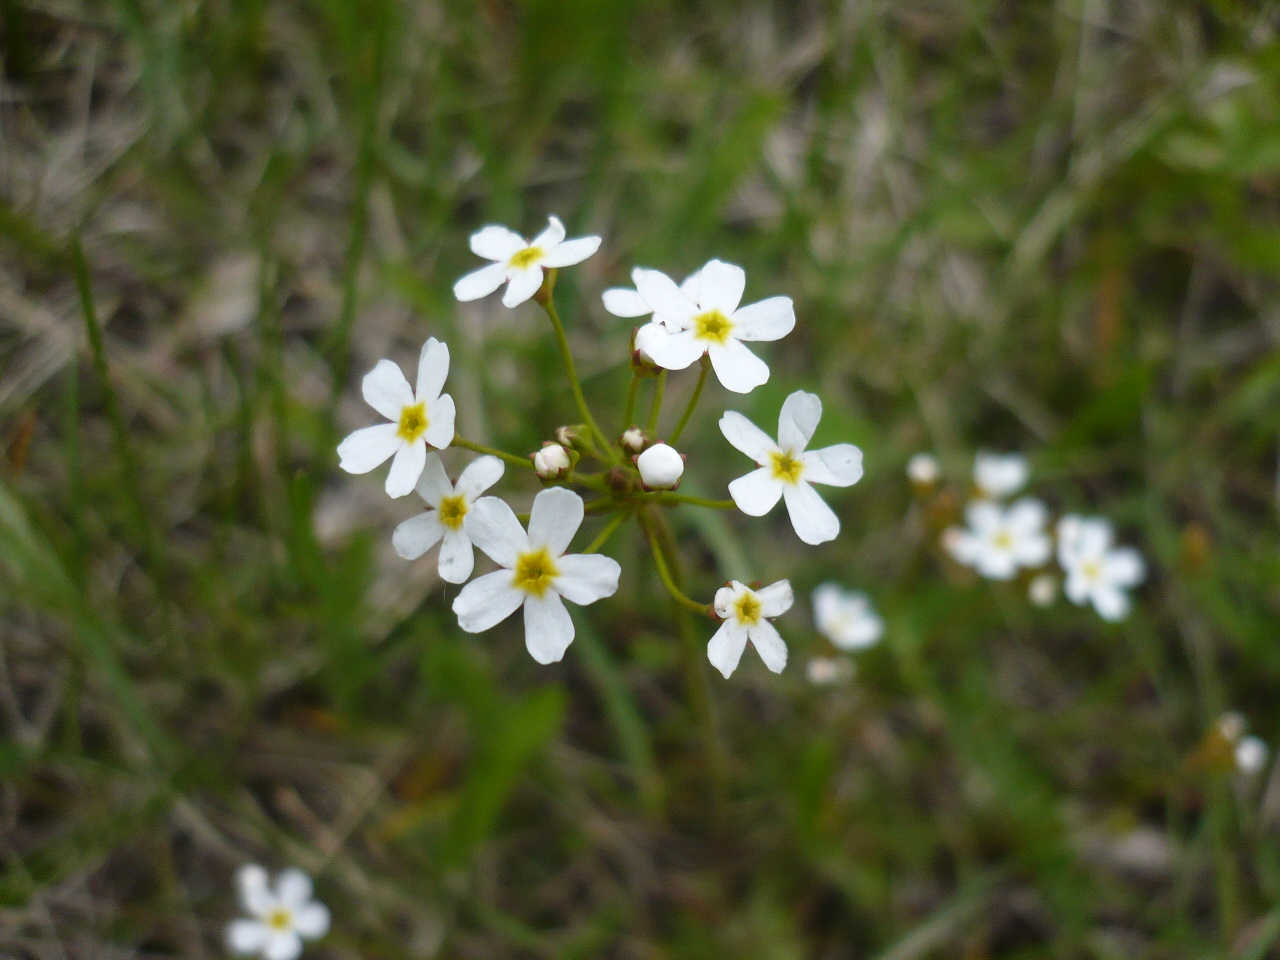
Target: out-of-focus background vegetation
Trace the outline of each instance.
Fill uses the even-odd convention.
[[[1208,733],[1223,709],[1239,709],[1269,742],[1280,733],[1280,533],[1275,516],[1280,408],[1280,52],[1276,4],[1166,0],[733,2],[654,0],[0,0],[0,955],[25,958],[220,957],[239,864],[305,867],[334,913],[333,933],[309,955],[336,958],[1082,958],[1256,960],[1280,955],[1280,778],[1234,776]],[[774,377],[745,400],[711,388],[684,444],[699,491],[716,496],[743,465],[714,428],[726,404],[770,427],[786,392],[815,389],[827,404],[819,441],[861,444],[868,475],[833,498],[845,525],[838,542],[805,549],[784,517],[675,516],[692,592],[705,599],[727,575],[793,579],[802,602],[780,622],[793,664],[776,678],[749,652],[730,682],[688,650],[634,534],[608,544],[627,570],[618,596],[575,614],[580,634],[562,664],[541,669],[525,653],[518,619],[480,637],[459,632],[430,558],[407,565],[390,552],[390,530],[418,508],[336,468],[336,439],[370,420],[357,378],[383,355],[411,365],[428,334],[451,343],[460,422],[467,435],[523,453],[573,415],[539,311],[452,301],[452,281],[477,265],[465,238],[487,221],[536,232],[549,212],[605,239],[601,254],[562,275],[557,293],[597,412],[617,425],[629,324],[606,316],[597,295],[640,262],[682,276],[714,255],[746,266],[749,298],[791,294],[800,320],[793,336],[762,348]],[[1036,492],[1055,507],[1107,514],[1152,566],[1131,618],[1118,628],[1070,605],[1034,610],[1021,587],[981,583],[941,560],[930,510],[913,500],[902,466],[915,450],[936,450],[958,492],[978,448],[1026,451]],[[803,600],[825,578],[868,591],[888,624],[847,685],[809,686],[803,661],[824,649]],[[504,492],[527,503],[527,478],[507,478]],[[672,378],[673,405],[690,390],[693,372]]]

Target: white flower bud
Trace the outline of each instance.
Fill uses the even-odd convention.
[[[1267,745],[1261,738],[1254,735],[1248,735],[1241,738],[1235,747],[1235,760],[1237,768],[1241,773],[1248,775],[1255,775],[1262,771],[1267,761],[1269,751]]]
[[[1056,600],[1058,586],[1056,578],[1050,574],[1041,574],[1033,579],[1029,585],[1028,592],[1031,602],[1038,607],[1048,607]]]
[[[629,427],[622,435],[620,439],[621,445],[628,454],[637,455],[643,452],[650,441],[644,430],[637,427]]]
[[[556,443],[549,443],[534,454],[533,461],[537,475],[545,479],[559,479],[566,475],[571,465],[571,460],[567,451],[564,447]]]
[[[813,685],[830,685],[846,681],[852,677],[854,672],[854,665],[846,659],[821,656],[815,656],[809,660],[806,666],[807,677]]]
[[[636,461],[643,483],[648,487],[654,489],[674,489],[679,483],[684,470],[684,459],[675,449],[664,443],[657,443],[640,454]]]
[[[916,453],[908,462],[906,470],[908,478],[913,482],[922,486],[930,486],[938,481],[940,474],[940,469],[936,458],[927,453]]]
[[[1225,740],[1234,743],[1244,734],[1247,724],[1243,715],[1236,711],[1228,711],[1220,716],[1217,722],[1217,728],[1219,733]]]

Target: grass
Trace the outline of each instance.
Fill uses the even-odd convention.
[[[333,933],[309,955],[339,958],[757,958],[1251,960],[1280,956],[1280,778],[1230,775],[1207,736],[1220,712],[1235,708],[1274,746],[1280,673],[1276,454],[1280,420],[1276,295],[1280,264],[1280,49],[1271,5],[1133,1],[674,4],[665,0],[1,2],[0,12],[0,784],[0,953],[25,958],[217,956],[242,862],[307,868],[336,916]],[[745,266],[749,298],[789,293],[801,321],[792,337],[762,348],[774,377],[746,399],[710,384],[683,437],[690,495],[719,498],[738,467],[713,424],[727,406],[769,427],[791,389],[816,390],[827,407],[817,442],[858,442],[868,475],[834,499],[845,533],[821,550],[802,547],[779,512],[762,521],[681,506],[672,517],[690,592],[705,599],[726,576],[793,579],[799,597],[829,577],[869,593],[889,626],[848,687],[809,687],[802,664],[822,647],[802,605],[780,621],[793,664],[776,678],[750,654],[728,683],[701,659],[709,629],[671,612],[634,525],[603,546],[626,570],[619,595],[576,615],[579,635],[562,664],[541,669],[523,651],[518,622],[477,637],[459,632],[429,560],[407,565],[390,551],[390,531],[413,507],[336,468],[336,440],[366,420],[357,378],[383,355],[410,362],[428,334],[451,343],[451,390],[468,438],[522,454],[578,416],[561,379],[556,339],[537,310],[453,302],[452,281],[476,264],[465,238],[486,221],[536,232],[549,212],[606,239],[600,255],[561,275],[556,294],[588,400],[606,434],[622,427],[629,326],[604,314],[597,296],[639,262],[682,276],[714,254]],[[1115,628],[1069,605],[1032,609],[1020,589],[977,582],[942,560],[935,532],[956,503],[914,501],[902,469],[914,451],[935,450],[957,490],[979,448],[1026,451],[1048,503],[1110,516],[1153,568],[1130,620]],[[694,369],[668,377],[660,429],[672,431],[698,378]],[[529,479],[508,477],[504,489],[527,504]]]

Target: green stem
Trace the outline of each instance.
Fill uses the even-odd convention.
[[[667,441],[672,446],[677,442],[691,417],[699,401],[709,374],[710,366],[709,357],[705,354],[702,359],[700,373],[694,391],[686,408],[680,420]]]
[[[569,379],[572,393],[580,414],[593,433],[612,463],[618,462],[617,454],[597,423],[586,403],[577,374],[567,337],[552,296],[548,295],[539,300],[552,323]]]
[[[583,552],[585,554],[592,554],[598,551],[618,528],[627,518],[629,514],[621,510],[614,516],[596,538]]]
[[[497,457],[512,464],[530,469],[535,469],[532,460],[512,454],[468,440],[456,435],[450,445],[478,453]]]
[[[656,533],[647,519],[642,519],[641,524],[647,537],[659,576],[668,592],[675,601],[682,606],[701,615],[714,618],[710,606],[698,602],[688,597],[675,583],[669,570],[663,549]]]
[[[641,378],[637,375],[633,374],[629,386],[623,420],[623,429],[626,430],[632,426],[638,391]]]
[[[649,432],[656,431],[663,400],[667,375],[667,370],[662,370],[656,380],[655,387],[648,425]]]
[[[657,495],[656,502],[666,505],[682,503],[716,509],[733,509],[736,505],[733,500],[715,500],[699,497],[667,492]]]

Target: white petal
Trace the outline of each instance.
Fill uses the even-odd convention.
[[[769,454],[776,451],[778,447],[770,437],[738,411],[726,411],[719,422],[721,432],[733,447],[750,458],[758,464],[765,464],[768,460]]]
[[[261,954],[267,960],[296,960],[302,950],[302,942],[297,933],[292,930],[271,932]]]
[[[981,575],[989,579],[1001,581],[1012,579],[1018,569],[1016,561],[1012,552],[1007,550],[994,548],[988,544],[984,545],[980,544],[976,557],[975,567]]]
[[[696,305],[686,297],[671,279],[659,271],[641,268],[637,268],[632,272],[632,277],[640,294],[657,315],[677,323],[684,328],[690,327],[693,316],[698,312]]]
[[[1103,562],[1103,574],[1111,582],[1120,587],[1131,587],[1141,582],[1145,576],[1145,565],[1141,556],[1133,548],[1123,547],[1108,552]]]
[[[770,368],[737,339],[730,339],[723,344],[713,344],[709,346],[708,351],[713,368],[721,384],[730,391],[745,394],[768,381]]]
[[[1127,594],[1115,587],[1108,585],[1101,585],[1094,588],[1091,595],[1092,602],[1096,610],[1101,617],[1109,622],[1118,622],[1124,619],[1128,615],[1130,604]]]
[[[980,548],[978,538],[968,531],[958,527],[951,527],[946,530],[942,537],[943,546],[958,563],[968,566],[972,566],[976,563]]]
[[[1076,605],[1082,605],[1089,600],[1090,588],[1089,582],[1076,571],[1069,571],[1064,586],[1064,595]]]
[[[440,394],[448,374],[450,363],[450,354],[448,345],[432,337],[425,342],[420,354],[417,379],[416,401],[425,401],[430,405]]]
[[[355,431],[343,440],[337,449],[340,460],[340,466],[344,471],[354,474],[364,474],[376,468],[399,450],[403,443],[398,434],[398,423],[387,423],[364,428]]]
[[[438,571],[441,578],[447,582],[457,584],[466,583],[474,569],[474,553],[471,542],[463,530],[449,530],[444,535],[439,557]]]
[[[420,437],[412,442],[403,444],[396,454],[386,481],[385,488],[388,495],[393,498],[402,497],[413,491],[420,477],[425,464],[426,454],[426,442]]]
[[[782,495],[785,484],[773,477],[771,468],[760,468],[731,482],[728,486],[730,496],[741,511],[748,516],[764,516],[774,507]]]
[[[473,301],[489,295],[498,289],[507,280],[507,268],[505,262],[488,265],[465,275],[455,283],[453,290],[456,299],[461,302]]]
[[[526,247],[526,243],[523,237],[504,226],[490,225],[471,235],[470,248],[478,256],[504,264],[515,254]]]
[[[551,268],[565,267],[579,263],[593,255],[598,249],[601,243],[601,237],[589,236],[563,242],[552,249],[548,250],[542,261],[543,266]]]
[[[756,591],[756,596],[761,604],[761,616],[771,619],[781,615],[792,607],[794,600],[793,590],[789,580],[784,579],[764,587]]]
[[[811,482],[842,487],[849,486],[859,481],[863,474],[863,454],[857,446],[850,444],[838,444],[825,448],[805,452],[801,458],[804,464],[804,478]]]
[[[512,275],[502,301],[505,306],[513,308],[527,301],[536,293],[543,283],[543,271],[541,266],[535,263],[527,267],[519,269]]]
[[[580,495],[563,487],[552,487],[539,492],[532,505],[528,529],[528,538],[531,549],[535,550],[545,546],[554,558],[562,555],[581,525],[584,515],[584,503]]]
[[[1038,533],[1044,529],[1047,521],[1047,509],[1042,501],[1027,497],[1019,500],[1009,508],[1006,518],[1006,522],[1015,535],[1027,536]]]
[[[830,541],[840,533],[840,523],[838,517],[817,492],[807,482],[801,481],[795,484],[784,485],[783,494],[790,519],[799,538],[807,544],[815,545]]]
[[[524,606],[524,616],[526,635],[526,647],[533,658],[540,664],[547,664],[559,661],[574,638],[574,624],[559,595],[552,591],[547,591],[542,597],[528,596]]]
[[[743,593],[750,592],[744,584],[736,580],[731,580],[728,584],[717,589],[713,599],[713,608],[717,615],[724,620],[734,618],[734,605]]]
[[[606,311],[615,316],[625,318],[636,318],[649,315],[654,311],[640,295],[637,290],[626,288],[612,288],[604,291],[602,298]]]
[[[990,497],[1001,498],[1016,492],[1026,484],[1029,472],[1026,460],[1017,454],[1003,455],[981,453],[975,458],[974,477],[975,484],[981,492]]]
[[[1015,537],[1013,553],[1016,560],[1021,566],[1031,568],[1039,567],[1047,562],[1051,553],[1051,542],[1045,534],[1025,534]]]
[[[296,868],[289,868],[284,870],[278,875],[275,886],[277,897],[283,906],[293,910],[310,900],[313,892],[313,886],[310,877],[302,871]]]
[[[846,608],[846,591],[835,582],[826,582],[814,589],[811,598],[815,624],[820,632],[828,634],[833,623],[844,616]]]
[[[436,449],[446,448],[452,443],[455,433],[456,410],[454,401],[449,394],[440,395],[427,409],[428,426],[421,439]]]
[[[706,350],[705,344],[695,340],[692,331],[685,330],[675,333],[658,334],[658,330],[666,330],[661,324],[652,323],[643,328],[641,332],[648,331],[641,342],[638,334],[637,345],[658,366],[671,370],[683,370],[699,359]]]
[[[447,529],[440,523],[438,513],[433,510],[408,519],[397,526],[393,533],[393,546],[398,555],[405,560],[415,560],[423,555],[444,537]]]
[[[312,939],[323,937],[330,927],[330,912],[326,906],[317,902],[311,902],[301,906],[294,914],[294,928],[303,938]]]
[[[556,216],[550,216],[548,226],[530,242],[528,246],[538,248],[545,252],[561,244],[565,237],[566,231],[561,221]]]
[[[423,471],[416,486],[416,490],[422,499],[432,507],[438,508],[443,497],[452,495],[454,491],[453,485],[449,480],[442,461],[438,454],[431,452],[426,457]]]
[[[512,586],[512,573],[508,570],[499,570],[477,578],[464,586],[452,604],[452,610],[458,618],[459,625],[465,632],[478,633],[489,629],[506,619],[526,601],[527,593]]]
[[[271,930],[267,925],[256,920],[244,919],[239,919],[230,923],[226,930],[226,941],[229,949],[233,952],[239,954],[255,954],[261,952],[271,934]]]
[[[614,594],[617,590],[621,569],[619,564],[611,558],[594,554],[578,554],[559,557],[556,563],[561,575],[553,582],[553,589],[572,602],[581,605],[586,605]]]
[[[388,420],[398,422],[404,407],[412,405],[414,401],[413,391],[398,365],[384,358],[362,379],[362,393],[367,403]]]
[[[766,620],[748,629],[748,637],[768,669],[775,673],[780,673],[785,667],[788,657],[788,650],[776,628]]]
[[[515,567],[519,554],[529,550],[529,541],[524,529],[509,505],[497,497],[486,497],[475,502],[464,518],[464,529],[471,542],[499,565],[511,569]]]
[[[697,304],[701,302],[701,268],[685,278],[679,285],[680,290],[692,303]]]
[[[463,470],[457,482],[456,491],[470,502],[477,498],[499,480],[505,472],[505,466],[502,460],[494,456],[484,455],[473,461]]]
[[[789,334],[794,328],[796,320],[792,300],[788,297],[780,296],[771,298],[740,308],[732,317],[735,328],[735,336],[744,341],[775,341]]]
[[[817,395],[803,391],[796,391],[789,395],[783,403],[779,417],[778,446],[783,450],[795,454],[804,450],[811,439],[822,416],[822,403]]]
[[[268,873],[264,868],[255,864],[242,866],[237,872],[236,880],[239,897],[242,907],[254,915],[264,915],[276,906],[275,895],[270,891]]]
[[[713,258],[699,271],[698,304],[702,311],[718,310],[727,318],[734,318],[734,314],[740,304],[745,285],[745,272],[740,267]]]
[[[1003,512],[999,506],[989,501],[981,500],[970,501],[966,507],[965,514],[967,523],[972,530],[980,535],[1003,525]]]
[[[709,661],[728,679],[737,667],[748,639],[747,630],[732,620],[725,620],[720,626],[709,642],[707,651]]]

